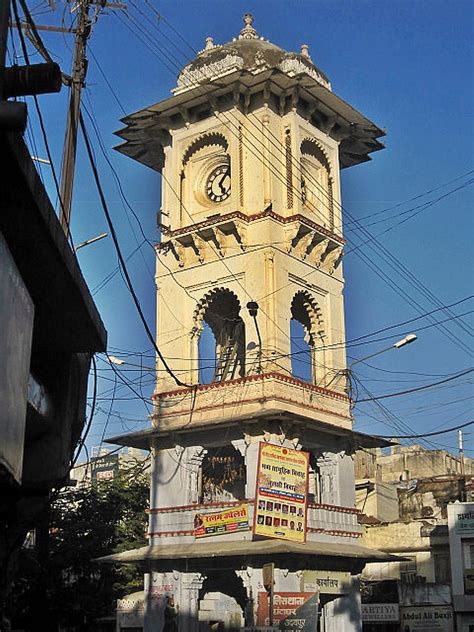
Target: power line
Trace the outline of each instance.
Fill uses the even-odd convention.
[[[122,270],[125,276],[128,288],[146,333],[163,365],[169,374],[174,380],[178,386],[183,386],[188,387],[188,385],[181,381],[173,372],[164,358],[154,339],[153,335],[146,320],[139,301],[132,284],[125,261],[120,248],[115,230],[108,208],[100,181],[88,135],[81,113],[79,119],[89,159],[98,191],[101,203],[118,256]]]
[[[474,368],[470,368],[470,369],[458,374],[430,384],[421,386],[406,390],[372,397],[365,399],[361,399],[356,403],[361,403],[369,401],[379,400],[412,393],[431,388],[459,378],[470,373],[474,371]]]
[[[446,429],[429,433],[425,433],[422,435],[413,435],[385,436],[377,435],[381,438],[390,439],[388,438],[395,439],[412,439],[428,437],[441,435],[442,434],[446,434],[469,426],[474,424],[474,419],[463,424]]]

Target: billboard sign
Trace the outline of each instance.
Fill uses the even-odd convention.
[[[416,606],[400,607],[400,620],[402,632],[453,632],[453,610],[452,606],[444,605],[434,605],[432,606]]]
[[[269,537],[302,542],[306,541],[307,497],[309,460],[309,453],[272,444],[260,443],[254,516],[254,534]]]
[[[273,599],[273,626],[278,628],[283,631],[313,632],[317,629],[318,607],[318,594],[306,592],[275,592]],[[267,592],[258,592],[257,626],[269,626],[270,619],[269,614],[269,597]]]
[[[249,530],[248,506],[245,504],[241,505],[216,512],[208,513],[199,513],[194,516],[194,534],[196,538],[200,538],[223,534]]]
[[[361,606],[362,618],[362,622],[399,622],[399,607],[398,603],[370,603],[366,604],[362,603]]]

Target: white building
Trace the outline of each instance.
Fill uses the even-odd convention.
[[[448,518],[450,553],[451,559],[452,591],[454,611],[456,620],[456,632],[474,632],[474,502],[456,502],[448,505]]]
[[[149,430],[113,438],[110,442],[151,450],[153,463],[148,547],[108,557],[108,561],[140,563],[145,571],[143,630],[172,629],[173,600],[179,632],[266,625],[267,598],[262,571],[265,564],[274,563],[275,618],[290,602],[318,592],[321,631],[353,632],[361,630],[358,576],[367,561],[390,560],[391,556],[363,547],[355,500],[352,453],[359,446],[378,447],[382,442],[353,431],[350,404],[346,391],[346,372],[342,260],[343,249],[340,169],[367,161],[371,152],[381,149],[382,130],[333,93],[328,79],[312,61],[306,44],[299,53],[289,53],[258,36],[248,13],[239,36],[225,45],[215,45],[209,37],[204,50],[181,71],[172,97],[124,118],[121,152],[162,173],[162,241],[157,247],[157,345],[173,371],[159,358],[153,424]],[[301,493],[307,513],[298,523],[284,503],[255,502],[262,445],[298,452],[309,462],[308,486]],[[243,516],[232,532],[222,524],[202,538],[201,524],[222,519],[216,512]],[[303,378],[296,371],[297,357],[306,358],[308,370]],[[255,537],[255,530],[269,526],[278,537]],[[214,367],[211,380],[199,380],[205,363]],[[215,341],[211,353],[201,344],[207,334]],[[135,614],[141,612],[136,598],[132,599]],[[301,341],[294,335],[294,326],[301,330]]]

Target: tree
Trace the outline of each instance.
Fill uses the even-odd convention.
[[[134,467],[121,472],[112,481],[98,482],[89,487],[64,490],[51,504],[47,531],[47,552],[39,530],[35,549],[24,550],[20,575],[13,592],[12,621],[15,627],[27,630],[37,629],[38,620],[48,619],[48,630],[57,630],[59,626],[79,632],[83,630],[100,630],[96,620],[114,614],[116,599],[141,588],[143,576],[139,569],[126,565],[122,566],[96,563],[96,559],[101,556],[145,545],[146,537],[149,478],[143,472],[145,464],[141,463]]]

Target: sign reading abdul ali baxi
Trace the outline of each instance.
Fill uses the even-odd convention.
[[[297,542],[306,542],[307,501],[309,458],[308,453],[272,444],[260,443],[254,515],[254,534],[267,537],[289,540]]]

